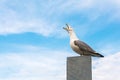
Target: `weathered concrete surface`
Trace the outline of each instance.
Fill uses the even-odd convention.
[[[78,56],[74,57],[68,57],[67,60],[67,80],[92,80],[92,76],[91,61],[91,56]]]

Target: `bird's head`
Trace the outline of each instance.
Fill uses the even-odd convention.
[[[67,24],[65,25],[68,27],[63,27],[63,29],[67,31],[69,33],[73,31],[73,29]]]
[[[71,27],[67,24],[65,25],[68,27],[63,27],[63,29],[64,29],[68,32],[70,36],[70,40],[79,40],[76,35],[72,27]]]

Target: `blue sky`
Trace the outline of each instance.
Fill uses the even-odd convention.
[[[78,37],[83,41],[90,45],[94,49],[106,57],[102,59],[93,59],[93,80],[111,80],[115,79],[118,80],[120,79],[119,75],[120,69],[120,58],[119,60],[120,52],[120,45],[119,47],[120,41],[120,0],[98,0],[100,1],[92,0],[65,0],[67,1],[61,0],[6,0],[0,0],[0,80],[54,80],[52,79],[61,80],[65,80],[66,74],[66,57],[71,56],[79,56],[74,53],[71,49],[69,45],[69,37],[66,31],[62,29],[65,25],[67,23],[73,27]]]

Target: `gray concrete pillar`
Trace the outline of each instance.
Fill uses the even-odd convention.
[[[74,57],[68,57],[67,60],[67,80],[92,80],[92,76],[91,61],[91,56],[78,56]]]

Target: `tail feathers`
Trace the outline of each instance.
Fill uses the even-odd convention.
[[[104,56],[98,53],[91,53],[92,56],[97,57],[104,57]]]

